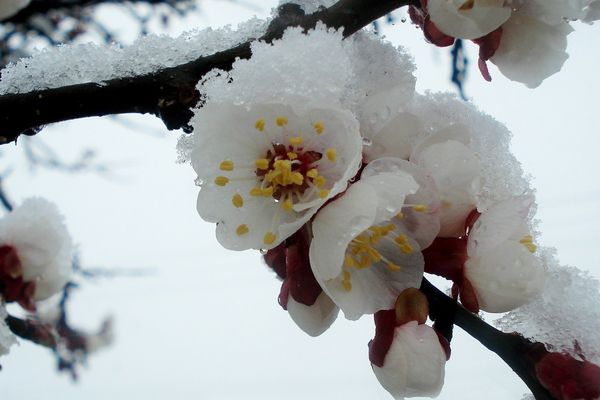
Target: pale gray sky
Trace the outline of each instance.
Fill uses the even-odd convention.
[[[174,164],[176,133],[166,133],[154,116],[131,117],[137,128],[127,129],[108,118],[68,122],[49,127],[38,136],[68,157],[84,146],[97,149],[102,160],[114,166],[114,180],[90,174],[70,175],[44,170],[32,176],[23,164],[6,182],[15,200],[38,194],[55,201],[64,213],[74,240],[80,244],[84,265],[112,267],[156,267],[155,275],[139,278],[120,278],[86,283],[70,303],[73,323],[91,327],[107,313],[116,316],[116,342],[112,347],[93,356],[77,384],[54,372],[53,358],[45,350],[24,342],[1,360],[0,385],[1,400],[74,399],[287,399],[391,399],[371,373],[367,355],[367,343],[374,333],[370,317],[351,323],[340,318],[328,332],[317,338],[308,337],[298,329],[276,302],[280,284],[261,263],[258,252],[232,252],[221,249],[214,237],[214,225],[203,222],[195,212],[197,189],[193,184],[194,174],[190,166]],[[533,185],[537,190],[542,244],[557,247],[560,261],[588,270],[600,278],[600,256],[595,248],[600,232],[600,168],[596,166],[599,130],[595,96],[600,92],[599,55],[594,50],[600,38],[600,27],[579,25],[569,39],[570,57],[562,71],[533,91],[505,79],[492,67],[493,83],[485,83],[474,67],[466,90],[479,107],[506,124],[514,133],[513,150],[533,179]],[[501,361],[457,330],[444,388],[439,399],[488,400],[519,399],[526,389]],[[417,63],[418,90],[450,90],[446,49],[438,50],[424,42],[421,32],[407,22],[384,28],[389,39],[410,49]],[[203,15],[174,28],[179,31],[201,24],[217,26],[247,19],[251,14],[266,15],[276,0],[252,1],[260,7],[258,11],[215,0],[206,2]],[[2,155],[20,154],[13,146],[2,148]]]

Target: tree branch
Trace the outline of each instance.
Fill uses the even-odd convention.
[[[251,57],[250,42],[246,42],[230,49],[197,59],[179,66],[163,69],[147,75],[114,79],[101,83],[86,83],[19,94],[11,94],[0,96],[0,142],[14,142],[21,133],[35,133],[36,127],[55,122],[85,117],[127,113],[151,113],[161,118],[169,129],[192,129],[187,125],[192,115],[191,108],[198,103],[199,95],[195,87],[197,83],[206,73],[215,68],[229,70],[236,58],[247,58]],[[380,0],[374,3],[370,0],[341,0],[329,8],[306,16],[298,5],[291,4],[281,5],[279,16],[272,21],[266,33],[260,40],[270,42],[281,37],[286,28],[292,26],[301,26],[306,29],[314,28],[318,21],[323,21],[328,27],[343,28],[345,37],[349,36],[378,18],[400,7],[417,3],[419,0]]]
[[[491,326],[474,314],[468,311],[451,298],[447,296],[424,278],[420,289],[427,296],[430,307],[430,316],[434,320],[442,316],[453,316],[455,324],[463,329],[487,348],[495,353],[507,363],[529,388],[537,400],[557,400],[540,383],[535,373],[533,357],[539,353],[539,348],[542,344],[533,342],[516,333],[504,333]]]

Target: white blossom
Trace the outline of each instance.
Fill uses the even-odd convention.
[[[296,301],[290,295],[287,301],[287,311],[294,322],[307,334],[314,337],[319,336],[329,328],[337,318],[339,312],[339,308],[335,304],[323,291],[317,298],[314,304],[310,306],[305,305]]]
[[[204,220],[217,223],[217,238],[224,247],[235,250],[267,248],[274,247],[306,223],[327,200],[345,190],[348,180],[354,176],[360,164],[362,145],[357,122],[350,112],[334,108],[304,106],[300,109],[281,104],[262,104],[248,107],[209,103],[197,112],[194,121],[196,142],[190,160],[203,184],[198,197],[198,212]]]
[[[21,9],[25,7],[29,4],[31,0],[2,0],[0,3],[0,21],[10,17],[18,13]]]
[[[356,319],[365,314],[373,313],[379,310],[392,308],[397,296],[407,287],[419,287],[422,278],[424,263],[419,245],[401,225],[392,223],[392,219],[403,209],[406,195],[416,194],[419,187],[410,174],[401,171],[385,172],[370,175],[366,166],[367,175],[353,185],[338,199],[330,203],[319,212],[313,222],[313,238],[309,251],[311,267],[316,278],[323,289],[343,312],[348,319]]]
[[[539,257],[535,255],[537,249],[527,223],[528,214],[533,203],[533,195],[523,195],[500,203],[483,212],[470,231],[467,246],[468,259],[465,264],[464,274],[474,288],[480,309],[490,312],[507,312],[528,302],[543,289],[545,278],[545,270]]]
[[[516,12],[502,27],[503,31],[499,47],[490,61],[496,65],[503,75],[512,80],[520,82],[531,88],[539,86],[543,80],[559,71],[569,56],[566,52],[567,42],[567,36],[574,30],[566,21],[556,24],[551,24]]]
[[[468,39],[474,39],[479,38],[495,30],[508,20],[512,11],[510,7],[505,6],[505,0],[428,0],[427,5],[427,9],[432,22],[444,33],[457,38]]]
[[[9,328],[5,321],[7,317],[7,313],[4,305],[0,297],[0,356],[10,353],[9,352],[10,347],[17,342],[16,338]]]
[[[385,357],[383,368],[372,364],[373,370],[380,384],[397,400],[407,397],[418,397],[423,396],[434,397],[439,394],[444,383],[446,354],[440,343],[436,332],[427,325],[419,325],[416,321],[412,321],[395,328],[393,341]]]
[[[68,281],[72,272],[72,242],[62,218],[54,204],[42,198],[31,198],[26,200],[18,207],[4,217],[0,222],[0,246],[9,246],[15,249],[20,265],[20,270],[14,272],[14,276],[21,276],[24,282],[35,282],[34,300],[43,300],[60,291]]]
[[[438,189],[441,203],[440,210],[440,222],[441,226],[439,236],[446,237],[458,237],[464,233],[464,222],[469,213],[476,208],[476,197],[480,190],[481,166],[478,155],[470,147],[470,139],[467,133],[467,129],[457,124],[448,127],[439,131],[435,134],[422,141],[414,148],[410,157],[410,161],[416,164],[428,172],[433,178]]]

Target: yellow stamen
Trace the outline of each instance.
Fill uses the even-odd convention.
[[[329,194],[329,190],[321,190],[319,193],[319,197],[322,199],[326,198]]]
[[[271,232],[267,232],[264,236],[263,240],[264,244],[269,245],[273,244],[276,239],[276,235],[275,234]]]
[[[258,119],[255,124],[255,128],[259,131],[261,132],[264,131],[265,125],[265,120],[263,119]]]
[[[393,240],[399,245],[403,245],[408,243],[408,239],[407,235],[403,234],[401,234]]]
[[[289,198],[282,202],[282,208],[287,212],[291,212],[293,209],[293,201]]]
[[[224,171],[231,171],[234,169],[234,165],[233,161],[229,160],[225,160],[221,162],[219,168]]]
[[[273,186],[265,188],[256,187],[252,188],[249,193],[251,196],[258,197],[262,196],[263,197],[271,197],[274,191]]]
[[[249,232],[249,229],[247,225],[246,224],[242,224],[238,226],[236,230],[236,234],[240,236],[245,234]]]
[[[394,216],[396,217],[394,218],[400,219],[404,218],[404,214],[401,212],[400,212]]]
[[[294,172],[296,173],[293,173],[291,178],[293,183],[297,185],[302,185],[302,184],[304,180],[304,176],[299,172]]]
[[[407,255],[412,253],[413,251],[413,249],[411,245],[407,243],[405,244],[400,245],[400,249],[402,253],[407,254]]]
[[[348,292],[352,290],[351,278],[351,274],[347,271],[343,271],[342,285],[344,289],[344,290]]]
[[[283,116],[280,116],[276,118],[276,123],[279,127],[283,127],[283,126],[287,125],[289,119]]]
[[[217,176],[214,181],[215,184],[219,186],[225,186],[228,182],[229,184],[229,178],[228,178],[224,176]]]
[[[235,207],[239,208],[243,206],[244,202],[242,196],[239,194],[235,194],[232,198],[232,203]]]
[[[324,129],[324,124],[320,121],[318,121],[313,124],[314,128],[317,134],[322,134]]]
[[[335,162],[337,158],[337,153],[335,148],[328,148],[325,153],[327,157],[327,159],[331,162]]]
[[[401,267],[395,263],[389,262],[385,265],[387,265],[389,271],[393,272],[397,272],[401,270]]]
[[[531,253],[535,253],[536,249],[537,251],[537,246],[533,243],[533,239],[532,235],[527,235],[523,237],[519,242],[525,246]]]
[[[265,159],[256,159],[255,162],[256,168],[262,170],[267,170],[269,167],[269,160]]]
[[[294,152],[287,152],[287,155],[290,160],[294,160],[298,158],[298,155]]]
[[[349,255],[345,255],[344,262],[344,267],[349,268],[353,267],[355,265],[355,261],[353,257]]]
[[[313,179],[317,177],[318,175],[318,170],[314,168],[307,171],[306,176]]]
[[[321,187],[325,185],[326,181],[324,177],[320,175],[313,180],[313,182],[317,187]]]
[[[427,210],[427,205],[423,204],[421,204],[413,206],[413,210],[417,212],[423,212]]]
[[[302,144],[303,142],[303,137],[301,136],[297,136],[299,137],[293,137],[289,139],[290,144],[296,146],[298,146]]]

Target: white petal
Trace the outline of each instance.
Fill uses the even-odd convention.
[[[524,195],[515,197],[497,204],[482,213],[469,234],[468,245],[468,254],[472,257],[477,257],[481,254],[490,250],[514,236],[518,240],[522,238],[528,231],[527,224],[528,216],[531,208],[534,203],[534,197],[531,195]]]
[[[394,223],[402,225],[413,239],[417,241],[421,249],[427,248],[433,241],[438,234],[440,229],[440,203],[439,196],[434,179],[426,171],[415,164],[398,158],[390,157],[384,157],[373,161],[364,169],[361,176],[366,177],[376,174],[386,172],[395,172],[400,171],[410,174],[419,186],[417,192],[406,196],[405,203],[413,205],[426,205],[426,211],[415,211],[412,206],[402,208],[403,219],[394,219]]]
[[[429,172],[434,178],[440,195],[441,205],[440,221],[441,225],[439,236],[446,237],[454,237],[463,233],[465,220],[469,213],[475,208],[476,200],[476,195],[479,190],[481,169],[480,162],[475,153],[464,144],[455,140],[448,140],[443,142],[435,143],[424,148],[419,153],[411,155],[411,160]]]
[[[323,291],[317,298],[314,304],[309,306],[296,302],[291,295],[288,299],[287,309],[293,321],[306,333],[311,336],[315,337],[320,335],[328,329],[333,323],[337,317],[339,309]]]
[[[420,396],[433,397],[437,396],[440,392],[444,382],[446,355],[434,330],[426,325],[418,325],[416,321],[411,321],[395,329],[393,342],[387,354],[382,368],[373,365],[373,370],[381,385],[396,399],[402,399],[406,397],[416,397]]]
[[[574,30],[565,22],[555,25],[551,25],[524,15],[515,14],[503,26],[503,32],[501,42],[494,56],[490,59],[508,79],[520,82],[531,88],[539,86],[543,80],[561,70],[562,66],[569,56],[566,52],[567,40],[567,35]]]
[[[468,39],[477,39],[493,31],[502,25],[510,16],[512,12],[510,8],[504,6],[504,0],[472,0],[472,7],[464,7],[470,2],[467,0],[428,0],[427,7],[432,22],[444,33],[457,38]]]
[[[530,252],[521,244],[515,241],[508,241],[489,251],[482,253],[480,257],[468,260],[465,265],[465,276],[475,289],[480,308],[485,311],[492,312],[507,312],[527,303],[543,289],[545,278],[545,270],[539,258]]]
[[[364,147],[365,161],[370,162],[377,158],[384,157],[396,157],[404,159],[408,159],[412,150],[412,142],[423,131],[423,123],[418,117],[411,113],[403,112],[393,118],[373,134],[370,145]]]
[[[21,9],[25,7],[29,4],[31,0],[2,0],[0,3],[0,21],[4,19],[8,18],[18,13]]]

